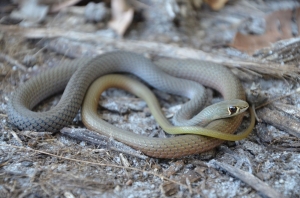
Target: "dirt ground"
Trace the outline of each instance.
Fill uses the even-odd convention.
[[[103,4],[93,5],[89,4],[89,12],[87,1],[75,6],[56,7],[45,3],[40,7],[31,2],[31,7],[11,5],[7,0],[0,4],[0,96],[0,197],[187,197],[300,197],[300,143],[300,122],[299,57],[300,3],[296,1],[252,0],[230,1],[215,12],[208,4],[195,0],[146,0],[136,1],[132,0],[126,7],[118,0],[117,7],[111,11],[112,4],[107,1]],[[228,67],[238,76],[250,98],[256,103],[258,120],[252,133],[244,140],[233,142],[227,142],[209,152],[176,159],[159,159],[148,157],[139,152],[111,139],[86,130],[79,115],[74,120],[73,124],[63,129],[60,133],[21,131],[10,123],[7,116],[7,106],[14,91],[27,80],[50,68],[57,66],[62,60],[102,54],[114,50],[124,50],[136,52],[154,59],[161,57],[178,58],[192,58],[220,63]],[[118,127],[147,136],[163,138],[168,137],[155,121],[144,101],[122,90],[108,89],[100,100],[99,113],[104,120]],[[187,99],[153,90],[159,100],[163,110],[169,119]],[[56,104],[61,96],[55,96],[36,107],[36,111],[45,111]],[[220,99],[220,95],[208,88],[207,93],[214,103]],[[243,131],[249,124],[249,117],[245,117],[239,131]],[[131,17],[127,17],[133,8],[135,14]],[[119,23],[120,18],[126,20]]]

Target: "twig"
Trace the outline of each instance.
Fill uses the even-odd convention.
[[[257,112],[260,118],[265,122],[269,124],[294,136],[300,138],[299,127],[299,121],[291,117],[288,117],[281,114],[278,111],[269,109],[270,108],[265,108]]]
[[[186,183],[189,188],[187,189],[189,189],[189,193],[192,194],[193,191],[192,190],[191,183],[188,177],[186,177]]]
[[[300,108],[298,108],[298,107],[294,105],[286,104],[279,102],[277,102],[272,105],[278,110],[286,113],[295,117],[300,118]]]
[[[257,109],[261,108],[263,107],[274,102],[282,99],[291,95],[296,94],[294,93],[298,93],[300,92],[300,88],[298,88],[294,91],[293,91],[290,93],[277,97],[267,101],[267,102],[264,103],[254,108]]]
[[[41,132],[27,131],[22,131],[22,134],[29,137],[44,137],[49,136],[53,134],[52,132]]]
[[[118,40],[114,38],[110,38],[101,36],[91,33],[68,31],[53,28],[49,29],[43,28],[24,28],[17,26],[10,26],[0,25],[0,31],[33,39],[44,38],[52,38],[61,37],[74,40],[75,41],[89,41],[102,47],[93,46],[93,53],[100,54],[104,51],[109,51],[113,49],[117,49],[131,51],[135,51],[141,53],[148,53],[173,58],[190,58],[223,64],[231,67],[242,68],[246,68],[261,74],[268,75],[280,78],[285,77],[299,78],[300,69],[292,65],[284,65],[284,68],[281,64],[264,61],[257,59],[246,60],[207,53],[203,51],[190,48],[184,48],[169,44],[163,44],[154,42],[140,41]],[[52,47],[57,49],[59,53],[67,53],[66,52],[65,45],[66,41],[61,39],[52,44]],[[77,54],[77,57],[87,55],[83,53],[81,54]],[[59,52],[59,49],[63,51]],[[86,52],[84,49],[82,52]]]
[[[14,131],[11,130],[9,131],[16,140],[21,144],[24,143],[22,141]]]
[[[2,60],[6,61],[11,64],[11,65],[16,66],[23,71],[26,71],[27,69],[25,65],[24,67],[24,65],[20,63],[16,60],[5,54],[1,53],[0,54],[0,59],[4,59]]]
[[[87,129],[69,128],[65,127],[59,131],[63,134],[73,138],[85,141],[99,146],[100,145],[112,150],[123,153],[125,153],[132,156],[137,157],[141,159],[147,159],[148,157],[144,155],[143,155],[139,152],[124,144],[116,141],[98,133]]]
[[[249,173],[236,168],[230,165],[221,162],[215,161],[217,160],[212,160],[212,163],[224,170],[230,173],[230,174],[246,183],[259,192],[265,196],[270,198],[274,198],[283,197],[281,194],[276,191],[256,177]]]
[[[53,4],[51,7],[50,11],[48,12],[52,13],[57,12],[65,8],[75,4],[79,2],[81,0],[66,0],[68,1],[63,1],[57,4]]]
[[[261,61],[258,59],[245,60],[237,58],[230,58],[223,56],[214,54],[210,54],[203,51],[190,48],[184,48],[174,45],[143,41],[118,40],[114,39],[113,40],[103,37],[96,37],[92,39],[87,39],[87,41],[91,41],[94,43],[99,44],[98,46],[88,43],[83,43],[84,39],[80,40],[80,38],[74,39],[78,37],[70,38],[60,38],[52,40],[44,40],[44,45],[42,46],[64,55],[70,55],[75,58],[86,56],[86,54],[91,55],[98,55],[113,49],[123,50],[156,55],[172,58],[193,59],[212,62],[228,66],[228,67],[241,69],[245,71],[252,71],[251,74],[257,73],[260,78],[260,74],[267,75],[279,78],[286,77],[299,78],[300,69],[292,65],[283,65],[265,61]],[[66,53],[69,49],[74,54]]]

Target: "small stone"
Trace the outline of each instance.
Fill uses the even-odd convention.
[[[120,186],[118,184],[114,189],[115,192],[120,192],[121,190]]]
[[[131,186],[133,182],[132,180],[128,180],[126,183],[127,186]]]
[[[107,14],[107,10],[104,3],[100,3],[96,4],[96,3],[91,2],[87,4],[85,12],[85,16],[88,21],[98,22],[102,21],[106,18]]]
[[[280,179],[279,182],[281,184],[285,183],[286,182],[282,179]]]
[[[64,196],[67,198],[75,198],[75,197],[71,192],[67,191],[65,193],[64,191]]]

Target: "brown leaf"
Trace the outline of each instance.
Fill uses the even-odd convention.
[[[162,184],[161,184],[160,188],[162,192],[162,194],[163,194],[168,197],[174,195],[178,192],[178,185],[174,183],[169,181],[166,181]]]
[[[121,36],[123,36],[125,32],[131,23],[133,19],[134,9],[128,5],[127,1],[125,0],[112,0],[111,4],[112,10],[112,19],[109,23],[109,27],[113,29]]]
[[[255,51],[262,48],[270,46],[274,42],[284,39],[293,38],[292,29],[292,18],[293,10],[282,10],[280,11],[276,11],[269,15],[265,16],[266,26],[264,34],[260,35],[254,35],[248,34],[246,35],[239,32],[236,34],[231,46],[247,53],[251,54]],[[298,26],[298,32],[300,25],[300,9],[297,9],[295,14],[296,22]]]
[[[205,2],[209,5],[211,9],[215,10],[219,10],[222,9],[228,0],[205,0]]]

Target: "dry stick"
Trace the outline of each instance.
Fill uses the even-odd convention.
[[[231,67],[244,68],[263,74],[274,76],[281,78],[286,76],[299,79],[300,69],[292,65],[285,65],[284,67],[280,64],[253,59],[246,61],[238,58],[234,59],[231,57],[227,57],[219,55],[210,54],[203,51],[190,48],[183,48],[176,45],[168,44],[163,44],[154,42],[121,40],[100,36],[93,33],[89,33],[70,31],[66,31],[54,28],[49,29],[43,28],[24,28],[17,26],[12,26],[0,25],[0,31],[33,39],[62,37],[79,41],[90,41],[97,44],[103,48],[97,48],[94,45],[95,52],[99,54],[103,53],[105,46],[107,49],[118,49],[130,51],[137,51],[140,53],[149,53],[172,58],[190,58],[223,64]]]
[[[76,139],[85,141],[99,146],[100,145],[106,147],[110,149],[118,152],[125,153],[132,156],[137,157],[144,160],[148,158],[148,157],[142,154],[136,150],[120,142],[114,140],[98,133],[87,129],[81,129],[64,127],[64,128],[60,130],[61,133],[68,136]]]
[[[58,53],[75,58],[81,57],[86,55],[93,56],[101,54],[107,51],[111,51],[116,49],[135,52],[152,54],[171,58],[192,59],[212,62],[225,65],[232,68],[238,68],[251,74],[259,77],[263,74],[280,78],[284,77],[299,78],[300,69],[292,65],[285,65],[285,67],[276,63],[262,62],[256,59],[251,61],[247,61],[239,59],[227,58],[228,57],[208,53],[198,50],[190,48],[182,48],[175,45],[141,41],[119,40],[114,39],[114,40],[107,39],[103,40],[104,37],[100,37],[95,40],[91,40],[96,44],[91,44],[87,42],[78,41],[73,38],[64,38],[63,37],[56,39],[44,41],[44,47],[48,49],[56,51]],[[95,45],[99,43],[99,46]]]
[[[291,117],[286,116],[282,115],[279,111],[268,109],[270,108],[265,108],[258,112],[260,118],[266,123],[270,124],[275,127],[286,132],[287,133],[299,138],[300,138],[299,126],[299,122],[298,120]]]
[[[294,136],[299,138],[300,136],[298,122],[296,119],[290,118],[286,118],[286,116],[282,116],[278,111],[274,111],[270,109],[266,108],[261,111],[263,112],[258,112],[260,120],[262,120],[267,123],[288,133]],[[254,109],[257,109],[261,108],[276,101],[284,98],[296,93],[298,93],[300,92],[300,88],[298,88],[294,91],[292,91],[292,92],[285,95],[274,98],[259,106]]]
[[[37,150],[30,148],[21,147],[12,145],[8,145],[0,144],[0,146],[10,147],[23,150],[28,150],[34,152],[43,154],[58,158],[71,161],[83,163],[96,165],[101,166],[108,166],[117,168],[126,169],[132,170],[144,173],[144,172],[148,174],[153,175],[162,179],[176,184],[184,187],[187,189],[189,189],[190,188],[186,185],[176,181],[168,178],[162,175],[152,172],[143,170],[136,168],[130,167],[126,167],[112,164],[108,164],[93,162],[88,161],[69,158],[57,155],[43,151]]]
[[[5,54],[1,53],[0,54],[0,59],[2,59],[6,61],[11,64],[11,65],[16,66],[23,71],[26,71],[27,69],[25,65],[24,67],[24,65],[20,63],[16,60]]]
[[[68,1],[64,1],[57,4],[53,4],[51,7],[50,11],[48,12],[52,13],[57,12],[65,8],[75,4],[79,2],[81,0],[66,0]]]
[[[18,136],[13,130],[11,130],[9,131],[16,140],[21,144],[24,143],[22,141]]]
[[[254,108],[257,109],[261,108],[263,107],[278,100],[279,100],[294,94],[296,93],[300,93],[300,88],[297,88],[296,90],[292,92],[285,95],[274,98],[273,99],[266,102]]]
[[[188,177],[186,177],[186,183],[188,187],[190,194],[194,193],[193,192],[192,190],[191,183]]]
[[[236,177],[246,183],[259,192],[264,195],[270,198],[276,198],[283,197],[282,195],[273,189],[265,183],[260,180],[256,177],[249,173],[236,168],[230,165],[220,162],[213,160],[213,163],[223,169],[228,172],[235,177]]]

